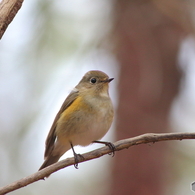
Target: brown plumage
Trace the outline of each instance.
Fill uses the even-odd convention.
[[[94,141],[101,139],[106,133],[110,127],[113,119],[113,108],[112,103],[109,96],[108,89],[108,83],[112,80],[104,73],[100,71],[88,71],[84,76],[80,82],[65,100],[55,118],[48,135],[46,141],[45,145],[46,147],[44,156],[45,160],[39,170],[40,170],[58,161],[61,156],[67,151],[73,146],[78,145],[85,146],[90,144]]]

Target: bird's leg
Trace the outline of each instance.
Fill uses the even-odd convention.
[[[77,154],[74,149],[72,142],[70,142],[71,147],[73,152],[75,161],[74,166],[77,170],[78,168],[79,159],[83,159],[84,161],[84,157],[80,154]]]
[[[111,153],[108,154],[113,156],[112,157],[116,154],[115,153],[116,148],[114,144],[110,142],[100,141],[93,141],[93,143],[97,143],[104,144],[110,148],[111,152]]]

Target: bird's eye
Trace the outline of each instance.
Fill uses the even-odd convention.
[[[90,81],[93,85],[94,84],[97,82],[97,79],[95,78],[91,78]]]

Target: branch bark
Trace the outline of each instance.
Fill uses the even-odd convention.
[[[159,134],[152,133],[149,133],[138,136],[118,141],[114,143],[117,152],[118,151],[123,150],[135,145],[150,143],[153,143],[161,141],[191,139],[195,139],[195,133],[157,133]],[[74,158],[68,158],[64,160],[63,160],[52,165],[46,168],[31,175],[21,179],[15,182],[4,187],[0,188],[0,195],[3,195],[10,192],[28,185],[35,182],[39,180],[44,180],[44,178],[48,175],[52,174],[52,173],[64,168],[70,166],[74,164]],[[79,162],[83,162],[98,158],[104,155],[111,153],[111,151],[109,147],[105,146],[105,147],[100,148],[87,153],[81,155],[85,158],[83,158],[79,159]]]
[[[2,0],[0,3],[0,39],[1,39],[8,26],[11,22],[17,13],[20,8],[21,8],[23,1],[24,0]]]

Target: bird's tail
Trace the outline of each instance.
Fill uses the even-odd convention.
[[[42,169],[51,165],[57,162],[64,153],[72,147],[70,145],[68,141],[67,144],[63,144],[63,146],[60,141],[59,143],[59,139],[55,144],[54,148],[51,150],[49,154],[47,154],[45,160],[39,169],[39,170],[43,170]],[[50,175],[46,176],[46,177],[50,177],[48,176]]]
[[[51,155],[47,157],[42,165],[39,169],[40,170],[46,167],[51,165],[52,164],[56,163],[59,159],[61,156],[62,155],[54,155],[56,156]]]

